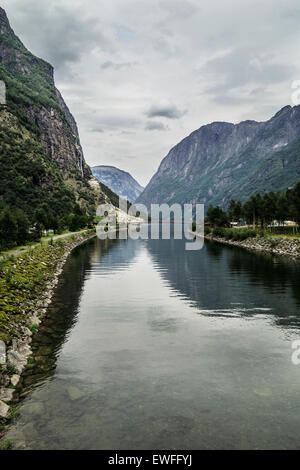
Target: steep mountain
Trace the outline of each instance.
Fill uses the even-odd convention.
[[[0,211],[5,207],[21,209],[31,221],[38,206],[42,204],[49,216],[61,217],[73,212],[79,214],[93,214],[97,203],[108,199],[105,186],[101,187],[93,177],[90,169],[85,162],[81,146],[76,123],[61,95],[55,86],[53,67],[43,60],[36,57],[27,50],[11,28],[5,11],[0,7],[0,79],[6,84],[6,105],[0,105]]]
[[[282,190],[294,184],[300,178],[300,106],[286,106],[267,122],[246,121],[236,124],[217,122],[203,126],[175,146],[163,160],[157,172],[137,201],[148,205],[152,203],[183,203],[198,202],[208,204],[220,205],[226,207],[231,198],[245,201],[252,193],[274,190]]]
[[[112,166],[99,165],[92,168],[92,172],[95,178],[96,178],[107,186],[113,191],[124,199],[126,199],[133,204],[144,189],[129,173]]]

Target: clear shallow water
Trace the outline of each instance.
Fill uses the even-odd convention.
[[[300,448],[300,368],[291,363],[291,340],[300,339],[300,265],[208,242],[200,252],[186,252],[183,241],[100,241],[96,239],[74,251],[67,263],[47,318],[34,343],[35,367],[25,373],[20,415],[5,438],[15,440],[16,448],[37,449],[194,449]]]

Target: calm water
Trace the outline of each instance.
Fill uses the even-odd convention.
[[[200,252],[185,252],[183,241],[100,241],[96,239],[74,251],[67,263],[46,321],[35,339],[34,346],[35,367],[26,371],[20,415],[5,437],[16,441],[16,448],[37,449],[194,449],[300,448],[300,367],[291,363],[291,340],[300,339],[300,265],[209,242]]]

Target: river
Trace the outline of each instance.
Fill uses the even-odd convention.
[[[185,242],[180,240],[93,240],[73,251],[66,264],[47,316],[33,343],[34,361],[24,374],[20,413],[5,437],[14,441],[16,449],[300,449],[300,366],[293,365],[291,342],[300,339],[300,264],[207,241],[201,251],[185,251]]]

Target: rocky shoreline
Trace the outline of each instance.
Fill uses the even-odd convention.
[[[13,407],[19,400],[19,395],[16,388],[20,381],[22,372],[26,369],[28,359],[32,352],[31,345],[32,341],[32,337],[35,332],[30,326],[33,325],[35,331],[41,323],[46,312],[48,306],[51,302],[53,294],[64,265],[68,257],[72,250],[86,241],[97,236],[94,231],[83,235],[71,236],[71,240],[67,239],[64,248],[63,255],[57,255],[55,270],[51,276],[51,280],[48,281],[43,288],[42,293],[33,303],[30,311],[26,316],[26,322],[20,322],[20,327],[18,333],[11,343],[6,352],[0,344],[0,367],[2,363],[0,374],[0,438],[3,436],[5,425],[8,424],[13,414]],[[49,250],[52,248],[49,243]],[[40,264],[45,264],[42,260]]]
[[[300,240],[295,239],[279,238],[249,238],[243,241],[238,241],[228,240],[224,238],[215,236],[213,234],[205,235],[205,239],[210,240],[216,241],[228,245],[235,246],[263,253],[267,253],[275,255],[280,256],[288,257],[294,259],[300,259]]]

